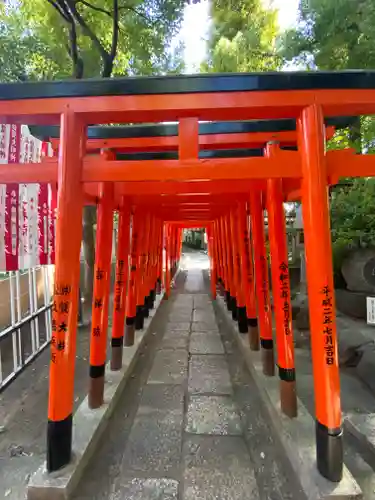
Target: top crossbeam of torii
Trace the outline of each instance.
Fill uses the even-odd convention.
[[[343,72],[287,72],[173,76],[159,77],[140,77],[4,84],[0,84],[0,122],[30,124],[45,123],[58,124],[62,113],[68,108],[78,115],[86,124],[107,123],[139,123],[175,121],[185,117],[195,116],[202,120],[239,120],[285,118],[298,118],[302,109],[314,104],[321,106],[325,116],[375,114],[375,71],[347,71]]]
[[[230,74],[127,78],[6,84],[0,84],[0,122],[19,123],[34,125],[58,125],[64,122],[64,116],[70,115],[70,131],[65,131],[67,142],[73,142],[72,130],[80,135],[80,148],[84,147],[90,153],[90,138],[84,126],[111,123],[133,124],[178,122],[178,135],[169,137],[169,146],[176,157],[167,156],[170,150],[164,148],[167,141],[159,141],[160,151],[150,150],[150,143],[143,149],[138,145],[139,151],[156,154],[150,157],[121,158],[118,154],[119,148],[104,145],[100,137],[97,146],[110,149],[112,154],[87,154],[82,158],[80,179],[85,185],[85,191],[95,196],[96,190],[87,190],[100,182],[133,183],[148,181],[155,184],[164,181],[163,187],[157,186],[161,194],[166,185],[165,181],[179,183],[173,187],[173,193],[179,192],[182,184],[193,182],[198,190],[206,181],[221,182],[263,181],[272,178],[283,178],[292,182],[283,194],[298,192],[298,184],[301,177],[301,156],[298,145],[304,133],[301,118],[303,111],[311,107],[319,108],[326,125],[325,137],[330,138],[329,120],[351,116],[375,113],[375,72],[352,71],[348,72],[298,72]],[[218,127],[217,123],[229,124],[234,121],[238,124],[269,122],[291,119],[296,132],[291,141],[294,151],[283,148],[283,140],[272,149],[272,154],[238,154],[245,144],[231,143],[233,137],[228,140],[232,153],[223,155],[217,151],[219,142],[224,140],[223,129],[216,132],[216,146],[208,135],[203,137],[200,128]],[[375,176],[375,162],[373,156],[355,154],[353,150],[347,149],[343,151],[330,151],[326,153],[327,170],[327,184],[335,183],[342,176]],[[45,158],[38,168],[30,168],[28,164],[14,165],[13,169],[0,168],[0,183],[56,182],[58,177],[58,158]],[[117,197],[129,191],[129,184],[116,187]],[[269,141],[275,141],[275,134],[269,133]],[[206,147],[210,155],[201,155]],[[60,129],[59,140],[63,138],[63,129]],[[149,192],[142,185],[142,194]],[[256,146],[264,149],[266,142]],[[267,131],[262,140],[267,140]],[[55,139],[56,150],[59,142]],[[166,156],[156,156],[160,152]]]

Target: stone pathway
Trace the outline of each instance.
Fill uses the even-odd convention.
[[[80,484],[75,498],[80,500],[119,499],[145,500],[263,500],[303,499],[293,475],[274,438],[270,425],[247,372],[234,351],[234,346],[221,331],[216,319],[212,303],[207,293],[203,272],[198,268],[179,273],[177,286],[169,301],[164,302],[160,311],[161,316],[155,334],[155,345],[148,348],[112,420],[99,452]]]
[[[293,472],[281,448],[258,392],[231,334],[225,329],[208,296],[207,255],[195,253],[186,256],[170,300],[163,302],[153,322],[153,333],[147,341],[102,440],[97,454],[91,462],[75,494],[75,500],[285,500],[304,500]],[[28,477],[45,459],[45,433],[48,386],[48,349],[0,396],[0,418],[6,427],[0,434],[0,499],[23,500]],[[345,433],[345,461],[363,490],[365,499],[375,498],[375,461]],[[340,374],[344,415],[353,412],[375,412],[375,401],[372,394],[346,370]],[[305,349],[296,348],[298,394],[310,411],[314,415],[310,352]],[[75,406],[79,404],[87,391],[88,328],[79,332],[76,371]]]

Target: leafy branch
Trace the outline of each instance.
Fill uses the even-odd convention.
[[[113,0],[113,8],[112,12],[95,5],[85,0],[46,0],[58,13],[68,26],[69,34],[69,42],[68,51],[73,63],[74,76],[77,78],[82,78],[84,70],[83,61],[79,54],[77,31],[78,27],[90,40],[99,53],[102,60],[102,77],[107,77],[111,76],[114,62],[117,52],[119,33],[119,9],[118,0]],[[79,4],[83,5],[87,8],[97,12],[100,12],[108,16],[113,20],[111,48],[108,52],[98,37],[88,24],[81,13],[78,9]]]

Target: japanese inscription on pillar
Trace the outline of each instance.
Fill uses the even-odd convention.
[[[115,289],[115,298],[114,296],[115,310],[116,312],[120,312],[122,310],[123,306],[122,301],[122,297],[124,281],[124,268],[125,264],[124,260],[119,260],[117,264],[116,280]]]
[[[133,241],[131,253],[131,263],[130,274],[129,285],[129,289],[132,289],[135,285],[135,279],[137,268],[137,262],[138,254],[137,256],[138,248],[138,234],[135,229],[133,235]]]
[[[260,258],[261,268],[262,274],[261,281],[262,291],[264,306],[264,312],[268,313],[269,311],[268,289],[268,266],[266,258],[263,254]]]
[[[67,284],[56,284],[54,288],[54,298],[52,306],[52,327],[51,350],[51,359],[53,363],[58,362],[58,353],[64,353],[66,346],[66,339],[68,331],[69,315],[71,308],[72,297],[71,296],[71,286]]]
[[[98,266],[95,270],[94,295],[93,307],[92,330],[92,337],[101,337],[101,327],[100,329],[101,322],[101,318],[104,305],[106,288],[105,281],[105,271]]]
[[[245,248],[245,254],[247,270],[247,281],[250,287],[252,287],[254,279],[253,274],[253,266],[252,259],[251,259],[249,246],[250,242],[249,233],[247,229],[245,229],[244,232],[243,237]]]
[[[321,289],[322,301],[321,299],[322,311],[322,323],[324,339],[325,361],[327,365],[335,365],[335,345],[333,327],[334,320],[333,317],[333,300],[332,291],[327,284]]]
[[[279,285],[280,297],[282,300],[282,308],[284,316],[283,319],[283,323],[284,331],[285,335],[290,335],[291,332],[290,327],[290,296],[289,275],[288,266],[286,262],[282,262],[279,267],[280,274],[279,275]]]

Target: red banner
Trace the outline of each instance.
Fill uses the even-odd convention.
[[[55,185],[53,188],[47,184],[25,184],[12,183],[8,184],[0,184],[0,270],[7,271],[30,268],[39,265],[54,264],[55,247],[54,243],[56,202],[57,196]],[[11,164],[40,162],[41,157],[52,155],[52,149],[49,143],[43,143],[38,139],[32,136],[27,126],[0,124],[0,164],[9,164],[9,168],[17,168]]]
[[[6,215],[5,220],[5,231],[6,269],[9,271],[17,270],[19,265],[18,259],[19,253],[19,185],[15,183],[6,185],[6,202],[5,211]],[[19,162],[20,158],[20,140],[21,134],[19,125],[11,125],[9,132],[8,155],[8,164],[14,164]]]

